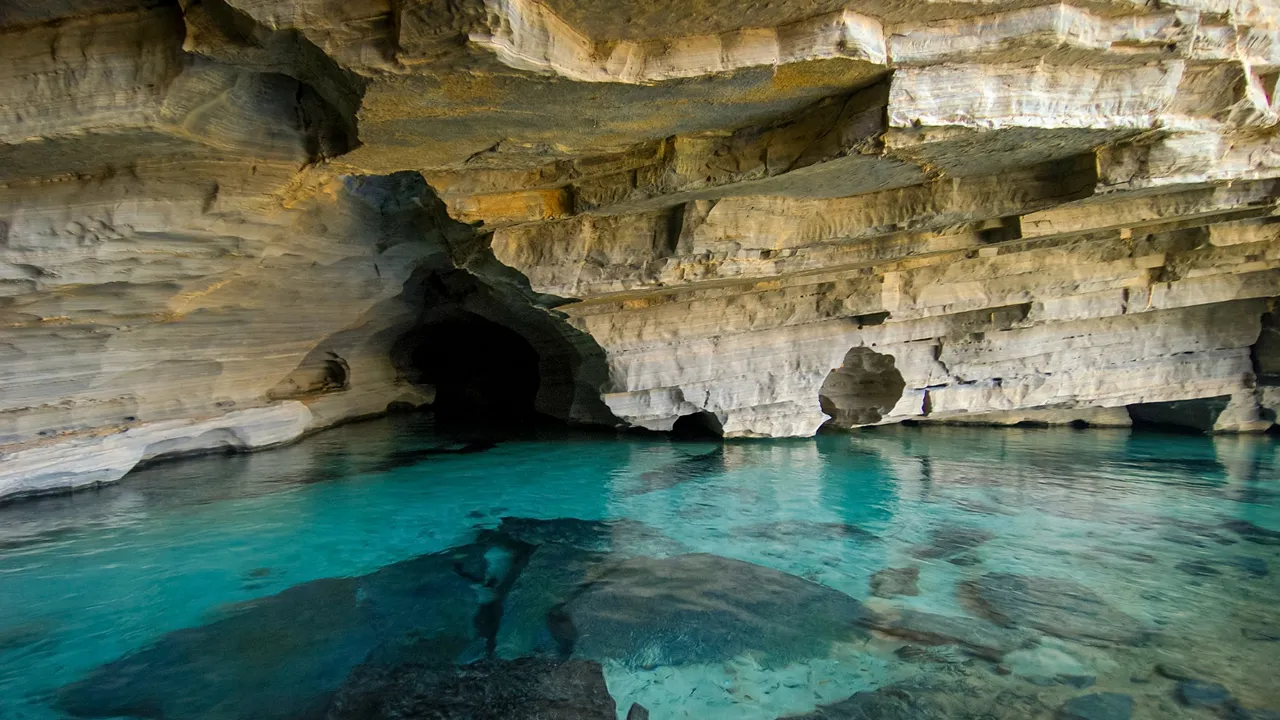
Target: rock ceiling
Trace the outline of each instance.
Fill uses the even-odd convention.
[[[213,448],[268,446],[345,419],[431,401],[432,388],[409,378],[397,357],[407,335],[449,313],[477,316],[520,332],[540,356],[539,410],[568,420],[669,430],[679,417],[701,415],[726,436],[808,436],[821,425],[916,421],[1127,424],[1132,416],[1220,431],[1267,430],[1280,404],[1280,224],[1275,219],[1280,173],[1280,5],[1274,0],[1014,2],[755,0],[10,0],[0,6],[0,496],[115,480],[141,459]]]

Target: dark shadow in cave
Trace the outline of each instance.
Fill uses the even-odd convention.
[[[538,354],[519,333],[470,312],[458,311],[420,326],[403,340],[400,355],[403,369],[410,382],[432,385],[436,391],[436,400],[432,407],[440,422],[458,425],[509,426],[526,424],[538,418],[535,403],[541,381]]]
[[[697,412],[688,415],[684,415],[678,418],[673,425],[670,435],[672,440],[703,441],[721,441],[723,431],[719,421],[713,414],[706,412]]]

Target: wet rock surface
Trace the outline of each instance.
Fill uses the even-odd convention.
[[[987,573],[964,587],[966,598],[995,621],[1003,625],[1029,627],[1054,636],[1090,643],[1140,644],[1146,639],[1146,632],[1137,620],[1114,607],[1090,589],[1068,580],[1001,573]]]
[[[1179,702],[1185,706],[1197,708],[1225,709],[1232,703],[1232,697],[1230,691],[1224,686],[1218,683],[1194,679],[1185,679],[1178,682],[1175,693]]]
[[[1235,533],[1248,542],[1263,545],[1280,545],[1280,531],[1268,529],[1249,521],[1240,519],[1233,519],[1222,522],[1223,527]]]
[[[674,550],[680,548],[676,543],[659,531],[641,522],[625,519],[604,521],[569,518],[539,519],[535,518],[503,517],[498,527],[490,533],[482,533],[482,538],[503,539],[531,545],[558,544],[594,552],[613,552],[624,553],[644,550],[652,553],[659,550]]]
[[[994,533],[986,529],[960,526],[946,526],[933,531],[930,543],[919,546],[912,551],[913,556],[923,559],[936,559],[953,558],[966,553],[994,538]]]
[[[942,645],[958,645],[973,654],[998,662],[1005,654],[1034,644],[1034,636],[1023,631],[1001,627],[986,620],[960,616],[944,616],[911,609],[902,609],[894,611],[869,615],[861,621],[866,626],[887,634],[923,643]]]
[[[860,602],[838,591],[772,569],[714,555],[692,554],[663,559],[635,558],[604,567],[560,608],[561,625],[551,630],[562,645],[572,647],[574,657],[619,660],[638,667],[724,661],[750,649],[776,663],[824,654],[832,641],[855,636],[867,612]]]
[[[845,700],[821,707],[812,712],[801,715],[790,716],[783,720],[859,720],[875,718],[885,720],[945,720],[951,716],[946,708],[934,702],[931,696],[902,688],[893,687],[858,693]]]
[[[770,2],[543,1],[361,2],[18,0],[0,10],[6,115],[0,116],[0,276],[6,301],[0,445],[16,454],[0,470],[0,495],[114,483],[139,462],[183,453],[267,448],[352,418],[447,400],[452,384],[424,381],[392,360],[425,316],[475,312],[536,344],[536,410],[562,420],[667,432],[694,416],[725,437],[809,437],[833,417],[837,428],[898,421],[1129,425],[1132,417],[1213,432],[1262,432],[1274,425],[1274,320],[1260,333],[1277,289],[1275,48],[1276,14],[1270,0],[1176,16],[1156,3]],[[637,481],[638,495],[687,484],[719,461],[703,456]],[[511,355],[463,363],[512,377]],[[1177,454],[1162,466],[1207,469],[1209,461]],[[1061,50],[1047,64],[1026,61],[1047,47]]]
[[[429,718],[438,720],[616,720],[615,702],[608,692],[600,665],[589,661],[523,658],[511,661],[487,660],[463,666],[442,665],[429,662],[407,663],[391,667],[370,666],[357,668],[338,691],[325,716],[325,720],[405,720]]]
[[[880,540],[875,534],[856,525],[836,522],[818,522],[795,520],[797,521],[780,521],[750,525],[734,528],[735,535],[768,540],[778,542],[793,542],[799,540],[824,540],[833,539],[860,542],[872,542]]]
[[[1046,716],[1050,709],[1032,695],[994,687],[962,678],[934,677],[926,679],[892,684],[874,690],[859,692],[846,699],[821,706],[809,713],[787,716],[786,720],[1012,720]]]
[[[1118,693],[1096,693],[1071,699],[1060,708],[1058,717],[1062,720],[1130,720],[1134,703],[1131,696]]]
[[[293,718],[304,709],[322,707],[350,671],[371,655],[393,660],[407,637],[428,638],[437,662],[448,663],[485,650],[474,621],[482,606],[481,582],[456,570],[483,556],[481,546],[467,546],[406,561],[358,578],[326,579],[300,584],[275,595],[227,608],[226,617],[210,624],[168,633],[146,649],[100,667],[58,693],[57,706],[76,717],[138,716],[157,718],[203,718],[210,719]]]
[[[875,572],[870,579],[870,591],[873,596],[887,598],[898,596],[915,596],[919,594],[918,581],[920,568],[910,567],[908,568],[888,568]]]
[[[712,476],[724,470],[724,448],[721,446],[709,451],[695,454],[667,464],[660,468],[643,473],[636,478],[634,487],[630,490],[631,494],[640,495],[669,489],[704,478]]]

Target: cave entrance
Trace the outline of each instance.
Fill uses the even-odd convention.
[[[697,412],[679,417],[674,423],[670,435],[673,440],[704,441],[711,440],[718,441],[722,439],[723,429],[720,422],[714,414],[707,412]]]
[[[888,414],[902,396],[905,386],[903,377],[896,367],[894,356],[877,352],[865,347],[854,347],[847,353],[841,366],[830,373],[820,388],[819,397],[821,410],[832,418],[825,425],[838,428],[848,428],[876,423]]]
[[[433,386],[437,392],[433,408],[439,420],[452,423],[490,425],[511,425],[529,421],[536,417],[535,402],[540,384],[539,355],[520,334],[504,326],[471,313],[460,312],[438,320],[425,323],[407,337],[401,355],[402,366],[410,381]]]

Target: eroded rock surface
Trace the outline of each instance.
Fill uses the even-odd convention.
[[[328,3],[317,0],[65,0],[0,7],[0,496],[114,481],[143,459],[198,451],[268,447],[345,419],[431,402],[441,382],[421,359],[456,350],[437,330],[448,323],[485,321],[520,336],[536,366],[535,410],[564,420],[666,430],[692,415],[723,436],[805,436],[819,429],[903,421],[1125,425],[1132,416],[1222,433],[1270,429],[1280,406],[1277,350],[1280,16],[1275,0],[1119,2],[807,2],[487,0]],[[533,377],[499,362],[482,364],[488,374]]]

